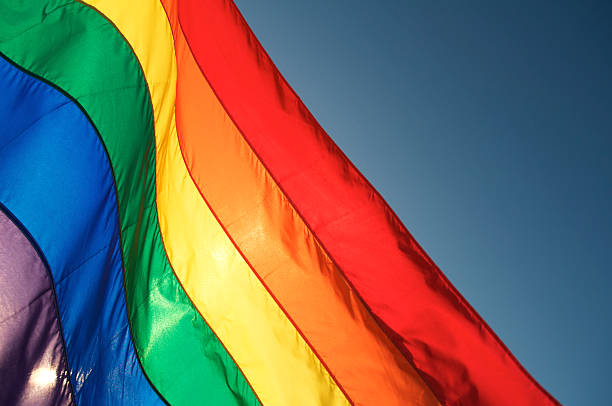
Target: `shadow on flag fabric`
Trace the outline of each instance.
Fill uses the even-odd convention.
[[[526,371],[429,258],[379,194],[331,140],[278,71],[231,0],[32,0],[28,2],[1,0],[0,11],[0,403],[24,405],[351,405],[554,405],[558,404]]]

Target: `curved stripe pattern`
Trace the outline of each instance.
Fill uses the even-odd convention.
[[[112,177],[105,153],[91,124],[77,106],[55,89],[19,71],[2,59],[3,103],[9,102],[0,112],[0,179],[11,180],[0,182],[0,201],[24,224],[47,258],[55,286],[70,368],[70,375],[78,404],[110,404],[153,405],[162,403],[142,374],[134,352],[129,331],[124,296],[116,208]]]
[[[263,404],[294,405],[317,403],[331,405],[347,403],[346,399],[319,360],[265,288],[236,248],[202,198],[190,177],[182,157],[177,138],[174,111],[176,79],[177,74],[172,35],[164,10],[159,2],[145,1],[126,2],[122,1],[91,0],[91,4],[95,6],[115,24],[127,39],[141,62],[151,92],[155,115],[157,165],[158,207],[162,234],[170,261],[187,292],[243,371]]]
[[[70,405],[74,404],[64,346],[58,319],[56,299],[48,272],[36,249],[20,229],[4,212],[0,205],[0,284],[2,291],[0,298],[0,374],[0,405],[39,406]],[[0,59],[0,87],[12,90],[10,83],[5,87],[5,79],[15,80],[14,76],[5,70],[4,61]],[[0,111],[4,111],[5,104],[0,100]]]
[[[208,201],[221,222],[273,294],[292,317],[330,369],[351,400],[358,404],[434,405],[439,403],[408,362],[380,329],[367,310],[353,293],[337,268],[329,259],[243,138],[203,76],[186,42],[177,17],[176,0],[162,0],[173,28],[178,67],[176,112],[179,141],[189,170],[200,192]]]
[[[231,0],[178,0],[180,21],[195,58],[214,90],[250,145],[331,259],[335,262],[398,348],[413,363],[443,404],[515,405],[520,404],[556,404],[555,400],[531,378],[486,324],[453,287],[413,238],[382,198],[344,155],[319,125],[283,78],[261,46]]]
[[[276,69],[231,0],[12,0],[0,3],[0,48],[14,63],[0,60],[0,84],[6,81],[0,101],[0,284],[14,288],[0,297],[0,339],[0,368],[10,368],[10,378],[0,383],[0,403],[164,404],[329,405],[351,404],[478,405],[558,404],[525,370],[428,257],[377,192],[330,139]],[[12,350],[21,339],[23,351]]]
[[[257,404],[257,400],[238,369],[189,301],[169,266],[159,232],[155,199],[155,147],[151,104],[142,72],[129,47],[111,25],[95,11],[79,2],[63,1],[31,1],[2,8],[0,15],[0,49],[22,65],[68,92],[83,106],[98,129],[108,153],[116,182],[129,317],[132,328],[136,350],[151,381],[170,403],[191,405],[204,401],[214,404]],[[25,203],[37,219],[27,226],[33,231],[46,220],[58,222],[52,237],[45,226],[39,239],[51,265],[59,272],[56,279],[67,290],[77,288],[83,295],[75,294],[73,306],[60,305],[60,310],[69,319],[64,326],[75,325],[77,314],[86,317],[67,345],[90,341],[90,347],[77,352],[72,366],[92,359],[91,365],[76,370],[74,381],[80,396],[91,395],[102,404],[137,403],[141,390],[120,387],[123,371],[106,374],[106,386],[99,388],[96,379],[114,358],[109,355],[114,348],[121,353],[129,377],[136,377],[137,361],[128,357],[127,323],[111,323],[111,316],[118,318],[125,307],[120,294],[109,295],[98,286],[121,286],[121,278],[114,273],[92,274],[82,272],[85,266],[109,267],[121,260],[119,250],[88,235],[111,230],[117,216],[111,210],[114,200],[112,178],[97,179],[93,166],[98,171],[108,166],[99,141],[93,136],[70,142],[71,138],[56,128],[51,145],[37,144],[31,149],[42,153],[74,151],[77,144],[80,152],[67,160],[51,155],[61,173],[38,169],[38,175],[62,180],[63,184],[32,182],[39,198],[29,198]],[[23,179],[23,162],[34,162],[29,151],[27,157],[10,156],[3,163],[7,170],[2,179]],[[72,211],[62,216],[52,212],[45,219],[37,202],[44,200],[51,208],[54,195],[61,195]],[[98,149],[100,154],[86,158],[84,148]],[[97,334],[87,335],[89,325],[97,329]],[[105,351],[104,357],[97,357],[96,348]],[[156,404],[153,394],[145,404]],[[5,194],[1,198],[16,197],[18,193]],[[64,244],[57,244],[60,237],[69,239]],[[152,86],[164,85],[165,78]],[[86,188],[77,193],[78,184]],[[98,279],[97,284],[83,279]],[[102,193],[105,197],[100,201],[96,200]]]

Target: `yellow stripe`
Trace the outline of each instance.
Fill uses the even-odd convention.
[[[132,46],[142,66],[151,94],[155,117],[157,203],[162,235],[169,259],[186,291],[238,364],[264,404],[279,405],[323,404],[327,405],[346,404],[347,400],[314,354],[265,289],[233,245],[204,202],[189,175],[178,145],[174,109],[177,71],[171,29],[161,3],[153,0],[91,0],[86,2],[95,7],[114,23]]]

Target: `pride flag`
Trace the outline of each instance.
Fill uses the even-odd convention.
[[[388,205],[331,140],[277,70],[231,0],[0,0],[0,405],[349,405],[553,405],[558,403],[536,383],[418,245]]]

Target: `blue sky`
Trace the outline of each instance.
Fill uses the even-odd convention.
[[[538,381],[565,405],[606,404],[612,358],[612,303],[610,296],[612,285],[612,206],[612,2],[566,1],[484,1],[446,2],[315,0],[310,1],[234,0],[274,61],[326,130],[382,194],[423,247]]]

